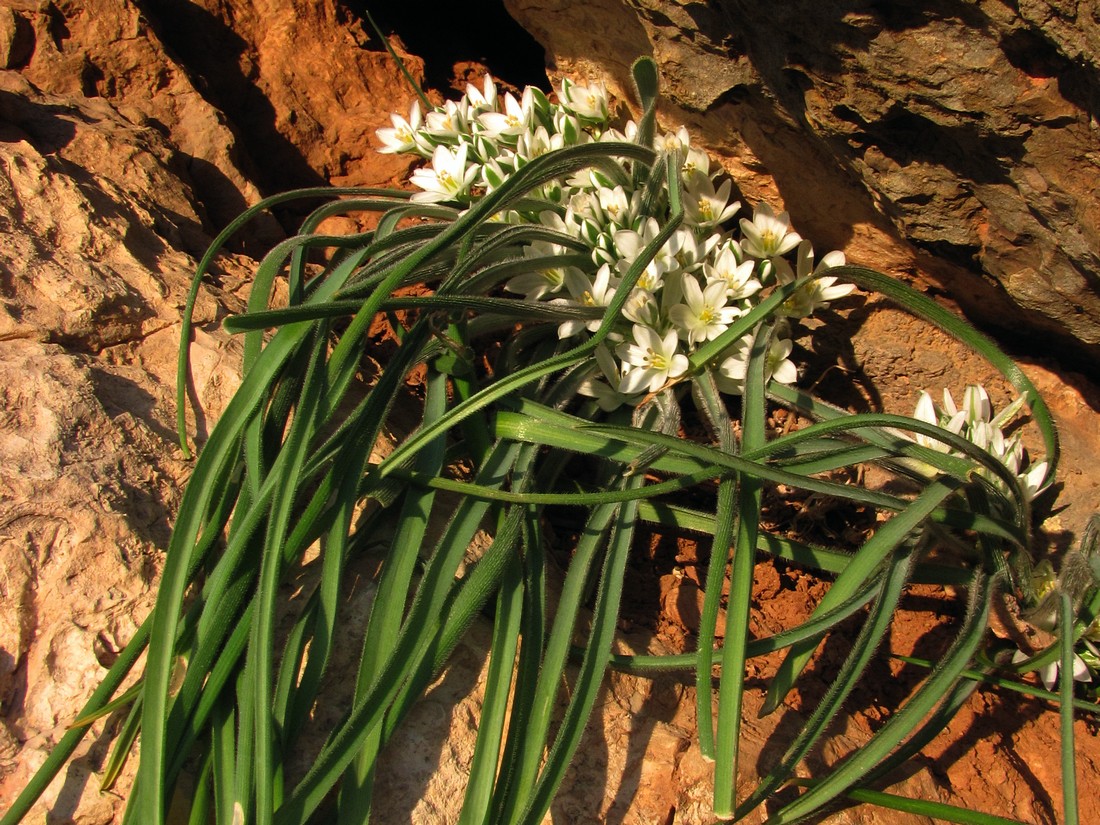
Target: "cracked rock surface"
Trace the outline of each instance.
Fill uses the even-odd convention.
[[[615,78],[619,88],[629,88],[629,65],[637,55],[652,55],[660,65],[668,120],[688,123],[705,144],[730,157],[728,165],[751,200],[782,201],[805,236],[849,250],[849,258],[945,292],[974,320],[1013,339],[1021,351],[1038,356],[1057,354],[1096,378],[1100,353],[1100,15],[1096,2],[951,0],[919,5],[869,2],[834,4],[799,0],[773,5],[731,0],[707,3],[690,0],[595,1],[583,4],[506,0],[507,8],[545,47],[550,63],[560,71]]]

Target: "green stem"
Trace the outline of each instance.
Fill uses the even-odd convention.
[[[1061,760],[1065,825],[1077,825],[1078,819],[1073,700],[1074,696],[1074,635],[1073,631],[1074,619],[1073,606],[1069,595],[1063,591],[1060,595],[1061,661],[1059,680],[1060,684]]]

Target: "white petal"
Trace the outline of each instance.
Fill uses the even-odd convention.
[[[619,384],[618,391],[623,394],[630,395],[641,392],[648,387],[652,375],[652,371],[644,368],[636,367],[626,372]]]
[[[689,358],[682,354],[675,354],[671,360],[671,364],[667,374],[671,378],[676,378],[680,377],[686,373],[690,366]]]
[[[775,368],[771,377],[780,383],[789,385],[796,383],[798,378],[796,365],[791,360],[782,360]]]
[[[691,308],[692,312],[697,315],[702,311],[705,303],[705,295],[696,278],[686,274],[682,277],[683,297],[686,305]]]
[[[648,326],[636,323],[633,327],[633,333],[636,343],[642,348],[660,352],[663,351],[663,341],[659,334],[652,328]],[[672,340],[675,341],[675,335]]]
[[[1040,678],[1043,684],[1048,691],[1053,691],[1057,684],[1059,667],[1057,662],[1052,662],[1039,669]]]
[[[1073,656],[1073,680],[1079,682],[1092,682],[1092,677],[1088,667],[1082,658],[1075,653]]]
[[[944,408],[948,416],[952,417],[955,416],[958,410],[949,389],[945,388],[943,392],[943,402]]]
[[[934,402],[929,394],[922,390],[914,412],[914,417],[919,420],[934,425],[938,425],[938,418]]]

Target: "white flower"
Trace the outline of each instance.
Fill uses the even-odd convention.
[[[778,258],[773,261],[778,282],[784,284],[799,281],[805,282],[784,301],[779,311],[784,316],[800,318],[809,316],[818,309],[828,307],[830,301],[843,297],[854,291],[855,285],[846,283],[837,283],[837,277],[818,275],[831,268],[844,265],[845,257],[842,252],[834,251],[826,254],[815,269],[812,244],[804,239],[798,244],[797,259],[797,271],[793,271],[787,261]]]
[[[574,238],[579,237],[579,226],[575,221],[563,219],[557,212],[547,209],[539,213],[539,223],[543,226]]]
[[[583,273],[573,267],[549,266],[542,264],[540,268],[522,273],[510,279],[505,285],[505,289],[510,292],[524,294],[527,300],[537,300],[547,295],[558,293],[565,287],[585,281]],[[541,241],[536,241],[523,248],[524,258],[534,259],[557,256],[564,253],[564,249],[559,245]]]
[[[687,372],[689,365],[687,357],[677,352],[678,344],[676,331],[670,331],[662,337],[654,328],[636,323],[633,327],[634,344],[624,343],[617,348],[616,353],[622,361],[625,369],[618,390],[628,395],[644,391],[655,392]]]
[[[583,86],[572,82],[567,79],[562,80],[560,100],[563,107],[577,116],[585,120],[602,122],[608,119],[608,103],[606,90],[602,82],[598,85]]]
[[[740,243],[719,227],[731,222],[741,204],[732,201],[733,181],[710,176],[711,162],[705,152],[693,146],[686,127],[653,140],[655,150],[681,162],[685,220],[656,251],[630,289],[619,318],[573,318],[557,325],[560,338],[596,331],[605,320],[612,327],[598,360],[600,371],[585,381],[581,392],[596,397],[605,409],[637,400],[684,377],[690,368],[687,352],[707,341],[716,339],[757,300],[758,293],[773,286],[777,261],[802,239],[790,230],[788,214],[775,215],[765,203],[757,206],[752,221],[741,221],[745,239]],[[596,141],[637,142],[639,126],[630,120],[619,131],[607,126],[609,101],[603,84],[582,85],[565,79],[556,104],[531,86],[519,94],[507,94],[486,74],[478,84],[469,84],[460,100],[447,102],[423,115],[415,103],[407,119],[392,115],[392,127],[378,132],[385,152],[414,152],[431,160],[410,176],[416,202],[449,202],[464,207],[500,187],[532,159],[560,148]],[[555,243],[554,237],[522,245],[526,269],[503,285],[508,292],[572,307],[606,310],[642,252],[655,241],[669,215],[668,191],[635,190],[641,169],[636,161],[621,158],[581,168],[540,186],[489,220],[516,224],[539,223],[576,241],[591,252],[592,266],[561,266],[559,256],[579,248],[572,240]],[[798,378],[784,321],[781,335],[773,335],[764,366],[770,378],[789,383]],[[748,344],[737,344],[720,357],[726,386],[742,386]],[[984,438],[1009,463],[1021,464],[1019,440],[1005,437],[995,425]],[[852,288],[832,286],[832,278],[804,301],[812,308]],[[812,265],[812,254],[799,253],[798,272],[793,278]],[[535,214],[538,199],[553,207]]]
[[[601,186],[598,190],[598,203],[604,218],[613,225],[620,227],[627,226],[632,220],[634,216],[634,208],[639,201],[636,197],[633,204],[622,186],[618,185],[613,189]]]
[[[695,174],[685,177],[684,205],[686,222],[701,229],[713,229],[728,220],[739,210],[741,205],[739,201],[730,202],[730,195],[732,188],[732,179],[726,178],[716,192],[714,183],[709,176],[702,174]]]
[[[727,351],[728,355],[720,363],[714,377],[719,390],[726,393],[739,395],[743,393],[749,358],[754,336],[750,333],[740,339]],[[784,384],[794,384],[797,380],[797,367],[789,358],[793,348],[793,343],[790,339],[774,336],[771,341],[765,359],[765,382],[772,379]]]
[[[663,274],[661,268],[655,262],[651,262],[646,268],[636,283],[636,287],[652,292],[657,292],[663,287]]]
[[[622,376],[617,361],[607,348],[602,344],[595,349],[595,359],[599,367],[599,374],[590,376],[578,386],[578,393],[596,399],[599,406],[606,411],[616,409],[624,403],[636,403],[638,395],[625,395],[616,389],[621,384]]]
[[[553,150],[563,148],[564,144],[563,136],[559,134],[550,135],[544,126],[539,125],[535,130],[525,132],[519,135],[515,151],[516,156],[523,161],[531,160]]]
[[[597,272],[594,281],[590,281],[584,274],[577,271],[577,277],[568,279],[567,285],[570,289],[577,305],[591,308],[608,306],[614,296],[619,280],[612,277],[610,265],[604,263]],[[583,329],[587,329],[591,332],[596,332],[602,322],[602,318],[589,320],[571,320],[563,322],[558,329],[559,338],[567,338],[578,333]]]
[[[1027,500],[1031,500],[1046,488],[1048,465],[1045,461],[1029,465],[1018,433],[1006,438],[1003,427],[1009,425],[1026,400],[1019,398],[995,416],[987,391],[981,385],[970,385],[964,390],[961,408],[957,406],[949,390],[943,390],[943,407],[937,407],[928,393],[921,391],[914,415],[919,420],[936,425],[968,440],[998,460],[1016,477]],[[938,440],[916,433],[913,438],[923,446],[947,453],[956,453],[949,446]]]
[[[612,277],[610,265],[604,264],[597,272],[596,277],[590,289],[586,290],[580,297],[584,305],[592,307],[607,307],[614,296],[619,280]]]
[[[467,124],[463,110],[455,101],[447,101],[443,106],[427,113],[425,118],[427,129],[433,137],[444,139],[453,140],[467,134]]]
[[[622,185],[618,185],[613,188],[597,186],[576,191],[569,197],[568,212],[581,226],[581,233],[593,247],[603,244],[609,251],[613,249],[610,233],[621,230],[633,221],[639,204],[638,193],[628,194]],[[619,254],[613,253],[610,260],[616,260]]]
[[[1040,679],[1047,690],[1052,692],[1057,687],[1060,668],[1060,661],[1057,659],[1039,668]],[[1084,683],[1092,681],[1092,675],[1086,663],[1078,654],[1073,653],[1072,676],[1074,681]],[[1017,664],[1029,658],[1028,654],[1018,649],[1013,656],[1012,663]]]
[[[681,151],[686,152],[690,146],[690,136],[685,126],[681,126],[675,133],[671,132],[667,132],[661,137],[657,139],[654,148],[658,151],[668,155]]]
[[[503,166],[499,158],[492,158],[480,165],[479,179],[480,183],[484,186],[487,192],[491,192],[500,187],[515,170],[510,164]]]
[[[555,133],[562,135],[565,145],[571,146],[587,142],[592,138],[582,129],[576,115],[571,114],[561,107],[554,111],[552,118],[553,129]]]
[[[789,357],[793,350],[793,341],[787,338],[781,338],[777,336],[772,339],[767,353],[765,367],[765,381],[773,379],[783,384],[794,384],[798,378],[796,365]]]
[[[467,145],[463,144],[453,150],[442,145],[436,147],[432,157],[432,166],[418,168],[410,175],[410,182],[425,191],[413,195],[411,200],[423,202],[436,202],[456,199],[463,195],[479,174],[479,167],[475,165],[466,166]]]
[[[755,263],[750,259],[739,263],[734,246],[735,241],[725,245],[714,260],[713,264],[705,264],[703,270],[708,283],[721,283],[725,285],[727,299],[732,301],[746,298],[758,292],[762,287],[759,281],[753,278]]]
[[[531,87],[527,87],[519,101],[510,93],[506,94],[504,100],[505,107],[503,112],[486,112],[478,115],[477,119],[482,126],[486,135],[491,137],[508,136],[517,136],[527,131],[532,119],[533,107],[533,95]]]
[[[626,300],[622,312],[623,316],[633,323],[657,327],[660,317],[660,306],[652,292],[640,288],[634,288]]]
[[[418,101],[414,101],[411,106],[408,120],[399,115],[391,113],[392,128],[383,128],[376,130],[376,134],[385,146],[377,151],[384,153],[399,153],[421,151],[421,147],[417,138],[417,132],[421,124],[421,113]]]
[[[669,312],[670,320],[676,325],[678,334],[692,346],[717,337],[739,316],[738,308],[725,305],[727,291],[725,281],[718,281],[708,284],[705,290],[701,288],[695,276],[685,274],[682,278],[683,295],[684,303],[673,306]]]
[[[980,423],[989,423],[992,417],[992,405],[987,392],[981,385],[969,385],[964,389],[962,409],[968,426],[973,427]],[[945,389],[944,396],[944,405],[950,415],[956,413],[955,407],[949,391]]]
[[[681,227],[674,232],[669,240],[669,247],[676,262],[683,272],[699,273],[707,259],[722,238],[717,232],[705,233],[701,236],[685,227]]]
[[[943,417],[928,392],[922,391],[914,412],[914,417],[919,420],[945,429],[959,436],[965,424],[965,416],[958,412],[953,416]],[[913,436],[917,442],[923,446],[941,452],[947,453],[952,450],[946,443],[941,440],[918,433]]]
[[[687,150],[682,170],[685,181],[693,175],[698,175],[709,176],[709,157],[706,152],[690,145]]]
[[[597,194],[589,190],[580,190],[570,193],[567,205],[567,213],[574,220],[582,222],[587,221],[597,224],[602,223],[604,219],[600,204],[600,199]]]
[[[1018,474],[1017,478],[1021,485],[1027,499],[1032,500],[1049,486],[1048,471],[1048,464],[1045,460],[1030,466],[1023,474]]]
[[[487,73],[483,79],[483,90],[479,90],[472,84],[467,84],[466,97],[471,112],[478,114],[489,111],[496,111],[498,95],[496,86],[491,76]]]
[[[720,235],[716,233],[710,233],[701,238],[689,229],[684,227],[679,227],[674,231],[667,244],[668,249],[678,268],[684,272],[695,272],[702,268],[708,256],[720,240]]]
[[[660,233],[660,227],[654,218],[648,217],[641,224],[641,231],[629,230],[620,230],[614,233],[614,243],[621,257],[619,264],[620,273],[625,273],[642,251]],[[655,293],[661,288],[665,274],[677,267],[677,263],[667,242],[657,252],[655,256],[647,265],[637,283],[638,287]]]
[[[613,128],[609,128],[603,131],[599,137],[599,141],[630,142],[636,142],[638,131],[637,123],[630,119],[624,126],[622,131]]]
[[[755,208],[752,221],[741,219],[740,224],[744,237],[741,245],[747,254],[760,258],[769,258],[782,255],[796,247],[801,240],[801,236],[791,231],[788,212],[782,212],[777,217],[768,203],[760,202]]]
[[[628,266],[638,256],[645,246],[653,240],[659,232],[659,226],[655,218],[647,217],[640,222],[640,232],[633,229],[623,229],[614,233],[615,243],[624,264]]]

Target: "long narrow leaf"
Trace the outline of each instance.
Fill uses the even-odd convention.
[[[978,571],[970,593],[967,614],[955,640],[941,663],[913,697],[888,720],[869,742],[849,757],[821,783],[779,811],[774,818],[776,825],[786,825],[797,821],[810,813],[818,810],[830,800],[844,793],[881,760],[916,727],[922,719],[958,679],[977,648],[988,619],[990,597],[993,587],[991,578]]]
[[[895,548],[900,544],[949,496],[957,490],[957,482],[949,479],[940,479],[929,486],[908,508],[885,523],[859,550],[816,607],[814,612],[827,610],[849,598]],[[792,646],[768,688],[761,715],[774,711],[792,687],[797,676],[807,664],[816,644],[808,642]]]
[[[615,521],[592,620],[592,628],[586,647],[586,653],[573,688],[573,693],[558,733],[526,806],[526,812],[516,821],[524,825],[536,825],[542,821],[576,751],[595,702],[609,660],[611,643],[616,627],[623,584],[623,576],[636,522],[635,503],[627,502],[621,505]],[[639,483],[635,476],[629,483]]]
[[[759,475],[743,473],[737,476],[737,525],[730,578],[730,591],[724,633],[725,643],[722,653],[722,667],[718,699],[717,738],[715,756],[714,811],[719,818],[729,818],[734,812],[739,759],[741,719],[745,685],[745,668],[756,549],[762,501],[763,484]],[[765,441],[765,400],[764,389],[766,360],[770,342],[770,330],[762,326],[757,329],[750,352],[742,401],[742,449],[747,452],[760,449]]]

